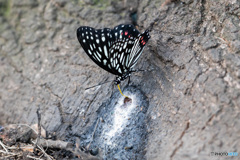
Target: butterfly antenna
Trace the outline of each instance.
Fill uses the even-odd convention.
[[[101,85],[106,83],[113,82],[111,81],[107,81],[105,82],[91,87],[85,88],[85,90],[87,90]]]
[[[130,97],[125,96],[122,92],[118,83],[118,88],[120,92],[124,97],[128,98]]]

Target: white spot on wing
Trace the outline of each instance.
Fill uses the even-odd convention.
[[[125,49],[127,45],[127,43],[126,41],[123,47],[123,49]]]
[[[122,64],[122,60],[123,58],[124,52],[121,54],[120,61]]]
[[[97,51],[96,52],[99,58],[101,58],[102,57],[100,53]]]
[[[98,56],[94,56],[99,60],[97,61],[101,62],[101,60]]]
[[[129,55],[127,55],[126,61],[126,65],[128,65]]]
[[[91,50],[93,50],[91,43],[90,46]]]
[[[103,43],[105,40],[105,36],[103,36],[102,39]]]
[[[106,57],[108,58],[108,52],[105,44],[104,47],[104,52]]]
[[[119,64],[117,64],[116,69],[117,71],[119,67]]]
[[[92,53],[89,49],[88,52],[91,56],[92,54]]]
[[[107,61],[105,58],[103,61],[104,66],[105,64],[106,66]]]
[[[99,39],[96,39],[96,42],[99,43]]]
[[[120,73],[122,73],[121,68],[119,68],[118,71]]]

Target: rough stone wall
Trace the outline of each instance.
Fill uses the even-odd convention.
[[[21,1],[10,1],[10,14],[6,17],[0,16],[0,124],[21,123],[36,124],[36,108],[40,107],[42,114],[42,124],[49,132],[56,132],[57,137],[63,140],[80,135],[93,124],[97,116],[97,111],[101,105],[111,98],[112,92],[111,83],[85,92],[85,88],[113,78],[113,76],[101,69],[90,60],[78,43],[75,32],[79,26],[85,25],[97,28],[107,27],[112,28],[116,25],[130,22],[129,15],[130,11],[137,9],[139,30],[142,31],[152,25],[151,37],[136,67],[143,69],[155,69],[148,72],[140,72],[131,76],[132,83],[148,97],[149,105],[146,123],[148,130],[148,143],[146,147],[146,159],[219,159],[219,157],[210,157],[211,151],[222,152],[239,152],[240,116],[240,30],[240,2],[236,0],[184,0],[171,3],[161,6],[164,2],[155,0],[135,1],[130,4],[126,1],[102,4],[94,4],[94,1],[86,0],[78,2],[74,1],[56,0],[49,1],[43,0],[36,1],[25,0]]]

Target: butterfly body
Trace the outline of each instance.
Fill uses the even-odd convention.
[[[144,32],[142,34],[131,25],[119,25],[111,29],[107,28],[101,29],[95,29],[90,27],[84,26],[77,28],[77,37],[82,47],[89,57],[99,66],[105,70],[117,76],[114,82],[115,84],[119,84],[131,75],[131,73],[136,71],[133,68],[139,59],[146,44],[150,38],[149,31],[147,30]]]

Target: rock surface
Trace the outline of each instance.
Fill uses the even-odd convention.
[[[85,88],[98,84],[107,80],[113,80],[114,76],[100,68],[92,62],[80,46],[76,36],[76,29],[83,25],[96,28],[113,27],[122,23],[131,23],[130,14],[137,12],[139,30],[143,31],[148,28],[152,28],[151,37],[138,63],[135,68],[149,69],[149,72],[139,72],[131,76],[132,85],[147,97],[147,106],[139,106],[148,108],[144,123],[146,130],[147,136],[144,148],[140,147],[145,159],[219,159],[219,157],[210,157],[211,152],[240,152],[240,50],[240,2],[236,0],[211,0],[207,1],[199,0],[184,0],[164,3],[164,1],[150,0],[137,1],[134,3],[127,0],[120,3],[107,1],[103,4],[88,0],[82,2],[61,0],[48,1],[44,0],[33,1],[29,0],[15,1],[2,1],[2,3],[8,2],[9,7],[3,12],[0,18],[0,125],[15,123],[35,124],[37,120],[36,111],[39,106],[42,116],[42,124],[47,131],[56,133],[57,139],[74,141],[76,137],[81,137],[95,126],[99,111],[111,103],[111,98],[119,94],[116,86],[113,91],[110,83],[85,91]],[[127,91],[127,81],[122,84]],[[125,145],[129,148],[134,147],[129,144]]]

